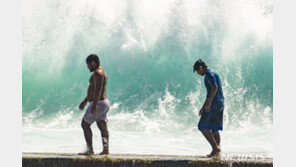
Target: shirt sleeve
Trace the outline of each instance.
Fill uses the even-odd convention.
[[[210,86],[214,86],[214,85],[218,86],[218,84],[215,76],[214,73],[210,73],[209,75],[206,75],[207,80],[210,85]]]

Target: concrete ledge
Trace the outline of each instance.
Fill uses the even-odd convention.
[[[163,167],[172,167],[176,166],[183,167],[192,167],[190,166],[199,167],[269,167],[273,166],[272,159],[268,159],[262,162],[250,161],[234,161],[236,160],[228,161],[222,160],[215,158],[208,158],[200,156],[183,156],[161,155],[144,155],[122,154],[112,154],[105,156],[96,155],[92,156],[80,156],[76,154],[58,153],[23,153],[22,160],[22,166],[25,167],[100,167],[137,167],[148,167],[152,166]]]

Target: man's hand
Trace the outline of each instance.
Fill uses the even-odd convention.
[[[201,110],[200,108],[199,115],[200,116],[201,116],[204,109],[203,107]]]
[[[208,101],[207,100],[205,107],[204,108],[206,112],[209,112],[211,105],[212,104]]]
[[[96,113],[97,115],[97,105],[94,104],[92,105],[91,114],[95,115]]]
[[[82,111],[87,103],[87,101],[84,101],[80,103],[79,107],[80,111],[81,109]]]

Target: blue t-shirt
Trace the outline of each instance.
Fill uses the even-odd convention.
[[[214,85],[218,86],[218,89],[214,98],[211,105],[210,109],[213,110],[220,110],[224,109],[224,99],[223,92],[221,84],[221,81],[219,75],[214,71],[210,69],[208,70],[207,70],[205,74],[204,83],[206,87],[207,91],[207,100],[210,97],[211,87]]]

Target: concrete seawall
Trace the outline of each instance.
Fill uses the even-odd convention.
[[[91,156],[80,156],[76,154],[62,153],[22,153],[22,166],[25,167],[100,167],[148,167],[152,166],[163,167],[172,167],[176,166],[181,167],[231,167],[269,167],[273,166],[273,161],[270,157],[261,161],[247,160],[224,160],[216,158],[208,158],[200,156],[183,156],[161,155],[145,155],[123,154],[113,154],[102,156],[97,155]]]

